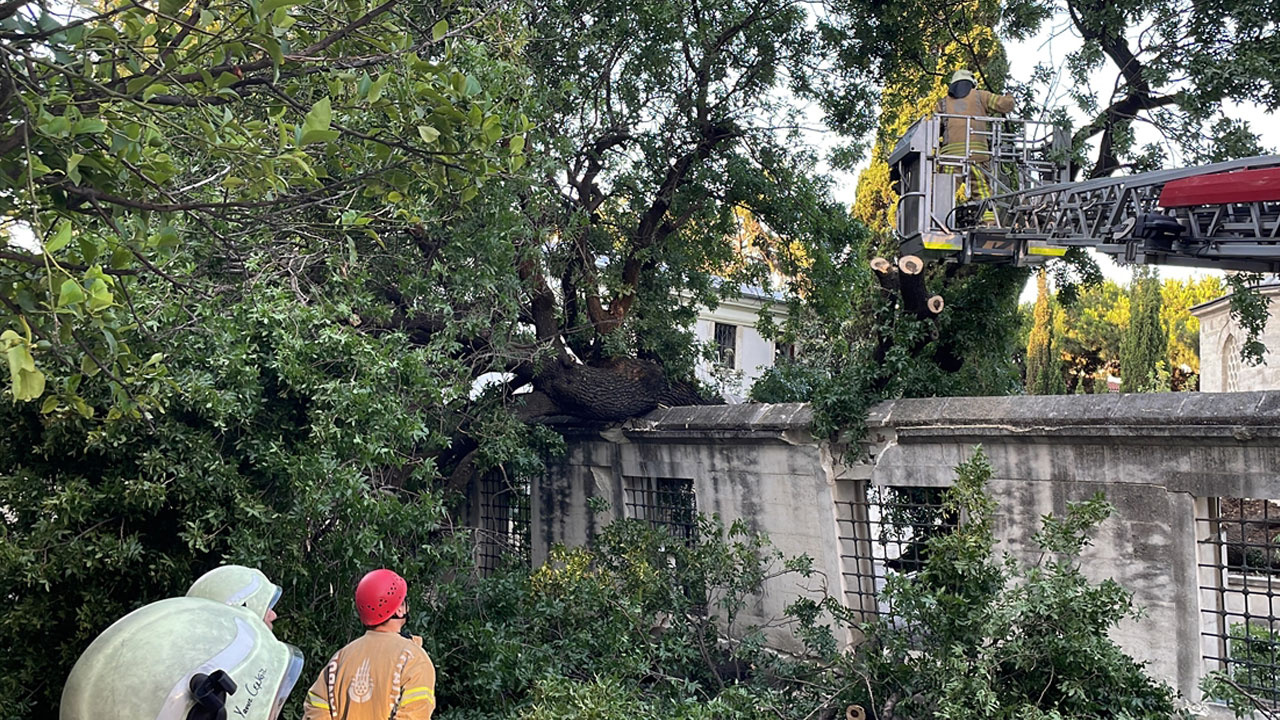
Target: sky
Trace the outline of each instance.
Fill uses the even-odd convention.
[[[1035,37],[1005,45],[1013,77],[1018,81],[1027,82],[1036,66],[1043,63],[1056,66],[1070,53],[1079,47],[1081,41],[1064,17],[1058,24],[1050,23]],[[1235,105],[1225,109],[1229,116],[1249,121],[1254,131],[1260,133],[1264,145],[1274,152],[1280,151],[1280,118],[1253,105]],[[852,206],[855,196],[857,173],[833,172],[835,197],[842,202]],[[1090,251],[1096,259],[1105,277],[1123,284],[1130,278],[1130,269],[1120,266],[1109,257]],[[1221,275],[1221,271],[1167,266],[1160,266],[1160,275],[1165,278],[1188,279],[1210,275]],[[1106,91],[1114,86],[1115,72],[1107,65],[1091,79],[1094,88]],[[1148,126],[1139,123],[1136,130],[1139,144],[1162,141],[1157,132]],[[1034,282],[1029,281],[1021,299],[1025,302],[1033,301],[1035,294]],[[1085,124],[1083,115],[1075,114],[1077,126]],[[1176,153],[1170,152],[1169,156],[1176,159]],[[868,162],[865,158],[861,167],[865,167]],[[1064,100],[1060,104],[1070,104]],[[819,140],[818,145],[826,144]]]

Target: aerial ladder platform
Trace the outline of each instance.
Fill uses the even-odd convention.
[[[1280,156],[1260,156],[1200,166],[1072,182],[1069,171],[1070,137],[1064,128],[1051,123],[1012,118],[935,115],[914,123],[889,155],[891,179],[898,194],[896,225],[901,254],[954,263],[1000,263],[1034,267],[1075,247],[1093,248],[1124,264],[1159,264],[1273,273],[1280,272]],[[945,154],[939,141],[944,123],[964,123],[969,131],[963,152]]]

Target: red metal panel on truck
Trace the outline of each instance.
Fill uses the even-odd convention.
[[[1280,201],[1280,168],[1263,168],[1198,176],[1170,181],[1163,186],[1158,204],[1165,208],[1267,201]]]

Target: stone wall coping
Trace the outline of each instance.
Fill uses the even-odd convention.
[[[622,428],[629,434],[650,434],[697,431],[742,433],[799,430],[809,430],[813,417],[812,407],[805,403],[781,403],[777,404],[745,403],[741,404],[665,407],[658,409],[642,417],[628,421]]]
[[[867,422],[870,428],[979,427],[1002,428],[1010,430],[1049,430],[1069,427],[1088,428],[1215,426],[1228,428],[1242,426],[1280,428],[1280,390],[1225,393],[1162,393],[1047,396],[967,397],[901,399],[879,404],[871,409]]]
[[[866,426],[872,429],[892,429],[909,436],[912,429],[929,430],[947,435],[964,435],[966,428],[981,434],[1051,435],[1055,434],[1117,436],[1142,427],[1141,433],[1149,434],[1159,427],[1167,428],[1169,436],[1179,436],[1178,428],[1199,427],[1211,435],[1238,436],[1242,427],[1256,428],[1259,436],[1280,435],[1280,390],[1224,393],[1148,393],[1051,396],[954,397],[898,399],[879,404],[870,409]],[[621,429],[628,437],[693,437],[722,438],[807,433],[813,421],[813,410],[807,403],[746,404],[664,407],[624,423]],[[1221,428],[1220,432],[1209,432],[1209,428]]]

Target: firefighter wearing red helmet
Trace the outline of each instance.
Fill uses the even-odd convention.
[[[419,637],[402,634],[408,614],[407,582],[392,570],[379,569],[366,574],[357,585],[355,597],[357,611],[366,633],[338,651],[324,668],[308,692],[303,720],[429,720],[435,709],[435,669]]]

